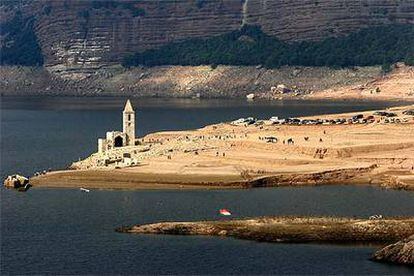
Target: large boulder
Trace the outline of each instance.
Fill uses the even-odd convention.
[[[393,244],[387,246],[377,251],[373,256],[373,260],[381,262],[389,262],[399,264],[409,265],[414,266],[414,235],[411,236],[403,240]]]
[[[16,189],[24,187],[28,184],[29,184],[29,179],[23,176],[16,174],[14,175],[9,175],[4,181],[4,186],[8,188],[14,188]]]

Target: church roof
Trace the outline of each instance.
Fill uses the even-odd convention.
[[[128,99],[125,106],[124,111],[125,112],[134,112],[132,105],[129,99]]]

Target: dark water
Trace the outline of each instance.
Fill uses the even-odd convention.
[[[375,263],[368,260],[374,250],[375,246],[301,245],[281,245],[212,237],[188,237],[118,234],[113,228],[123,225],[160,221],[217,219],[216,211],[220,208],[230,208],[236,217],[246,217],[272,215],[324,215],[364,217],[379,213],[388,216],[414,216],[414,194],[402,191],[389,191],[371,187],[334,186],[226,191],[93,191],[88,194],[69,189],[33,189],[23,194],[1,188],[1,274],[376,274],[410,274],[409,268]],[[84,157],[95,151],[97,138],[103,136],[106,130],[121,129],[120,111],[125,99],[43,98],[1,98],[1,175],[18,171],[27,174],[46,168],[62,168],[78,157]],[[386,107],[388,103],[333,103],[321,102],[247,103],[243,101],[136,100],[138,135],[159,130],[196,128],[208,124],[248,116],[266,118],[274,115],[283,117],[315,114],[327,112],[343,112]]]
[[[286,188],[225,191],[92,191],[88,195],[77,190],[33,189],[24,194],[2,189],[2,219],[1,232],[3,272],[15,274],[119,274],[254,274],[312,274],[400,274],[409,273],[408,268],[374,263],[368,260],[375,248],[371,246],[303,245],[292,245],[270,244],[214,237],[194,237],[118,234],[113,229],[122,225],[160,221],[217,219],[217,209],[224,207],[229,208],[238,217],[273,215],[324,215],[365,216],[380,213],[386,216],[403,215],[414,215],[414,194],[400,191],[387,191],[369,187],[334,186],[330,187]]]

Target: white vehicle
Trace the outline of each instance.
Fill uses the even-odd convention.
[[[80,191],[88,193],[91,191],[89,190],[84,188],[80,188]]]
[[[275,116],[274,116],[270,118],[269,121],[274,122],[278,122],[279,121],[279,117]]]
[[[376,220],[381,219],[384,217],[381,215],[371,215],[373,216],[369,216],[370,221],[371,220]]]
[[[246,119],[242,118],[235,120],[230,123],[233,125],[241,125],[245,123],[246,121]]]
[[[249,100],[253,100],[255,98],[255,94],[251,93],[253,94],[250,94],[246,95],[246,99]]]

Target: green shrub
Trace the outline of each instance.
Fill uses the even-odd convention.
[[[34,23],[34,17],[24,18],[20,12],[17,12],[15,16],[11,20],[0,25],[0,32],[4,40],[0,52],[0,65],[14,65],[37,66],[43,65],[43,56],[33,27]]]
[[[90,2],[90,4],[93,9],[105,9],[112,10],[117,9],[117,8],[131,11],[133,17],[144,16],[146,11],[142,8],[136,7],[135,3],[123,2],[107,0],[95,0]]]
[[[84,19],[88,20],[90,16],[90,14],[89,10],[81,10],[83,11],[79,11],[78,14],[79,17],[83,17]]]
[[[134,17],[145,16],[145,10],[141,8],[135,8],[131,11],[133,16]]]
[[[48,14],[49,16],[52,10],[51,6],[48,5],[44,7],[43,10],[44,14],[48,16]]]
[[[262,32],[258,26],[245,26],[240,30],[205,39],[190,39],[182,42],[170,43],[157,49],[153,49],[127,56],[122,60],[125,67],[144,65],[148,66],[167,65],[210,65],[214,64],[233,65],[257,65],[262,64],[269,68],[276,68],[284,65],[344,67],[379,65],[401,61],[412,62],[414,39],[414,25],[388,25],[364,29],[343,37],[331,38],[318,42],[304,42],[288,43],[281,41]]]
[[[204,0],[195,0],[195,3],[198,9],[204,8],[203,7],[206,1]]]
[[[387,73],[391,72],[392,70],[392,66],[391,64],[386,62],[385,64],[384,62],[381,66],[381,69],[382,73],[386,74]]]
[[[414,66],[414,54],[410,54],[412,55],[407,55],[407,56],[404,60],[404,62],[405,64],[410,66]]]

